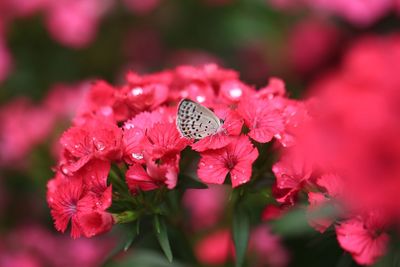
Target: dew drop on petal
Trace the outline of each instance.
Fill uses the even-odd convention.
[[[202,103],[206,100],[205,96],[202,96],[200,95],[196,97],[197,102]]]
[[[70,172],[68,168],[64,165],[62,166],[61,167],[61,172],[65,175],[67,176],[70,175]]]
[[[131,89],[131,94],[134,96],[138,96],[142,94],[143,94],[143,88],[139,87],[135,87]]]
[[[104,143],[103,143],[99,141],[94,141],[94,144],[96,148],[98,151],[102,151],[105,150],[105,146]]]
[[[143,154],[137,153],[132,153],[131,155],[134,159],[139,160],[143,159],[144,155],[143,157]]]
[[[242,96],[243,92],[241,88],[233,88],[229,90],[229,95],[233,98],[240,98]]]

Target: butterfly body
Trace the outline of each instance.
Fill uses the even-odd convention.
[[[191,100],[187,99],[183,99],[179,104],[178,109],[177,119],[176,121],[178,129],[183,136],[187,138],[196,139],[201,139],[206,137],[217,133],[222,130],[223,121],[218,118],[212,111],[205,107]]]

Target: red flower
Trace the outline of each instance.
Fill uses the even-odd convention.
[[[165,158],[167,161],[169,157],[175,158],[175,155],[181,152],[190,142],[188,139],[182,137],[178,131],[175,124],[170,122],[164,123],[156,123],[152,128],[147,131],[146,135],[148,139],[149,144],[146,148],[146,152],[148,153],[151,158],[156,159]]]
[[[265,226],[259,226],[252,230],[250,237],[249,244],[249,252],[253,252],[255,255],[251,258],[256,260],[255,261],[252,266],[264,266],[283,267],[288,266],[289,258],[288,252],[283,245],[281,240],[279,236],[273,234],[269,228]]]
[[[271,141],[275,134],[277,134],[282,131],[283,131],[284,127],[282,117],[280,113],[274,106],[273,102],[255,98],[247,98],[240,103],[238,109],[239,114],[242,116],[246,125],[250,131],[248,135],[254,140],[261,143],[265,143]]]
[[[212,85],[218,84],[226,80],[236,80],[239,76],[237,72],[230,70],[223,69],[219,68],[216,64],[206,64],[202,67],[182,66],[176,68],[176,73],[179,79],[187,81],[196,82],[203,82],[208,83]]]
[[[264,87],[257,91],[256,94],[258,98],[266,100],[270,100],[276,97],[282,97],[286,94],[286,90],[284,81],[280,79],[275,77],[271,77],[267,86]]]
[[[251,88],[245,84],[238,80],[228,80],[221,83],[219,93],[219,97],[224,103],[229,104],[236,104],[242,99],[249,96],[254,93],[254,89]]]
[[[63,232],[65,231],[70,220],[71,222],[71,236],[75,238],[82,235],[90,237],[109,230],[113,223],[112,215],[104,211],[111,206],[112,193],[111,186],[107,188],[107,178],[110,168],[110,163],[101,161],[91,161],[73,177],[67,177],[58,172],[55,178],[48,183],[48,189],[47,200],[51,209],[51,213],[54,220],[56,229]]]
[[[134,162],[140,163],[144,163],[144,150],[149,144],[148,140],[146,137],[146,132],[155,125],[154,124],[162,121],[164,116],[159,110],[151,112],[143,112],[137,115],[132,119],[127,121],[124,125],[123,144],[123,152],[125,161],[130,164]]]
[[[203,230],[207,228],[215,226],[224,213],[225,206],[227,198],[227,194],[226,187],[220,186],[212,186],[210,185],[208,189],[196,190],[198,189],[191,189],[187,190],[184,194],[183,200],[183,204],[188,210],[190,214],[190,226],[195,229],[199,229]]]
[[[128,73],[126,78],[129,84],[122,88],[122,93],[128,106],[135,111],[153,110],[159,106],[166,101],[168,97],[169,89],[168,85],[163,82],[163,80],[158,78],[158,76],[142,77],[135,73],[132,72]]]
[[[327,174],[323,175],[317,179],[317,184],[322,187],[326,190],[329,196],[334,197],[339,196],[342,194],[343,190],[343,182],[339,176],[334,174]]]
[[[199,163],[199,167],[197,172],[200,179],[205,182],[208,183],[222,184],[229,172],[231,176],[232,187],[236,187],[249,181],[252,173],[252,165],[258,156],[258,151],[254,147],[246,136],[239,136],[241,137],[232,138],[232,142],[225,147],[217,150],[209,150],[201,153],[201,159]]]
[[[88,92],[83,104],[78,112],[78,116],[74,120],[75,125],[81,125],[86,123],[86,122],[94,119],[105,120],[113,123],[116,121],[121,121],[125,120],[130,117],[131,111],[125,103],[123,99],[119,90],[117,90],[112,86],[106,82],[101,80],[97,81],[93,84]]]
[[[278,219],[284,214],[284,210],[273,204],[268,204],[264,209],[262,212],[261,217],[262,221],[268,221],[276,219]]]
[[[197,258],[201,263],[209,265],[221,265],[225,263],[234,253],[233,244],[229,230],[220,230],[210,234],[205,237],[196,244],[195,249],[195,253]]]
[[[70,174],[78,170],[86,164],[90,159],[95,158],[105,160],[112,160],[119,159],[121,156],[122,131],[117,126],[113,124],[96,120],[83,126],[76,126],[71,128],[62,135],[60,142],[64,149],[64,153],[61,167],[64,174]]]
[[[28,100],[23,98],[19,98],[0,108],[0,165],[4,165],[8,166],[20,162],[25,163],[25,157],[35,146],[42,142],[44,142],[54,126],[55,116],[45,108],[41,107],[36,107]]]
[[[303,155],[295,155],[294,153],[290,153],[283,156],[279,162],[274,164],[272,170],[276,177],[276,190],[274,193],[278,195],[277,197],[277,201],[282,203],[289,204],[293,204],[298,191],[302,188],[304,182],[310,178],[311,174],[311,169],[301,156]]]
[[[146,171],[142,165],[136,163],[129,167],[128,171],[126,173],[126,180],[128,187],[134,195],[138,189],[144,191],[148,191],[156,189],[164,185],[168,187],[166,188],[173,189],[176,185],[178,176],[179,168],[178,162],[180,161],[178,156],[173,163],[172,161],[164,164],[158,164],[149,158],[146,162]]]
[[[101,209],[105,209],[111,206],[111,196],[112,190],[111,186],[107,186],[107,181],[108,175],[110,171],[111,165],[110,167],[110,162],[106,161],[97,160],[93,160],[85,166],[78,174],[83,180],[85,185],[85,189],[89,191],[89,193],[94,195],[97,199],[96,205]]]
[[[243,122],[239,115],[235,111],[227,110],[220,110],[216,111],[217,115],[222,115],[219,117],[224,118],[224,122],[222,126],[220,131],[213,135],[208,136],[198,141],[191,146],[195,151],[202,152],[209,149],[218,149],[224,147],[232,141],[231,136],[236,136],[240,135],[242,128]]]
[[[351,253],[355,261],[360,264],[367,265],[372,265],[380,257],[385,254],[389,241],[389,235],[382,231],[382,223],[378,215],[375,214],[371,214],[365,218],[357,217],[346,221],[337,226],[336,229],[337,238],[340,245],[343,249]]]

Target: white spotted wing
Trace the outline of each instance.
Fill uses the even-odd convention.
[[[177,121],[177,126],[180,132],[184,137],[188,138],[197,139],[201,139],[219,132],[222,122],[212,111],[205,107],[195,102],[188,99],[183,99],[180,103],[178,107]]]

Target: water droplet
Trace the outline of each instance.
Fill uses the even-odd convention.
[[[139,87],[136,87],[131,89],[131,94],[134,96],[138,96],[142,94],[143,94],[143,88]]]
[[[241,88],[233,88],[229,90],[229,95],[233,98],[238,98],[242,96],[243,92]]]
[[[125,123],[124,128],[127,129],[131,129],[135,127],[134,124],[130,123]]]
[[[143,159],[144,155],[143,157],[143,154],[137,153],[132,153],[131,155],[134,159],[139,160]]]
[[[61,168],[61,172],[65,175],[67,175],[65,176],[69,175],[69,170],[66,166],[62,166]]]
[[[94,144],[96,148],[98,151],[102,151],[105,150],[105,146],[104,143],[103,143],[99,141],[95,141]]]
[[[200,95],[196,97],[197,102],[202,103],[206,100],[205,96],[202,96]]]

